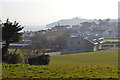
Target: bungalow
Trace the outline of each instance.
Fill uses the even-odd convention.
[[[82,34],[80,34],[78,35],[74,36],[76,35],[70,37],[70,38],[67,39],[67,42],[66,49],[63,49],[62,54],[66,54],[69,53],[67,54],[72,53],[87,52],[89,52],[94,51],[92,52],[97,51],[102,49],[103,38],[104,39],[103,37],[100,37],[96,35],[97,36]]]

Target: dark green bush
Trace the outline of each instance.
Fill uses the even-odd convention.
[[[31,65],[44,65],[49,64],[50,60],[50,56],[48,55],[40,55],[40,56],[33,58],[28,59],[28,63]]]

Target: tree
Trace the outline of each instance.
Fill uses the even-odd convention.
[[[48,40],[45,34],[34,34],[36,35],[30,38],[30,39],[32,42],[32,44],[30,45],[32,48],[35,54],[35,50],[42,50],[48,48],[48,44],[49,46],[48,41]]]
[[[18,32],[20,31],[25,27],[21,27],[21,25],[18,25],[20,24],[15,21],[13,23],[8,20],[10,19],[7,19],[5,23],[2,23],[3,27],[2,28],[2,39],[4,43],[2,50],[2,58],[4,62],[6,59],[5,54],[7,54],[9,46],[9,44],[14,42],[18,42],[21,38],[22,33]]]
[[[69,34],[65,32],[58,32],[54,35],[56,36],[54,41],[54,45],[55,45],[54,49],[59,51],[65,48],[66,46],[66,40],[69,36]]]

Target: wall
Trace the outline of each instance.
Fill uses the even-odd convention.
[[[86,52],[97,51],[97,47],[95,46],[90,42],[80,37],[74,37],[67,40],[67,48],[63,50],[61,54],[66,54],[75,53]],[[71,42],[72,42],[72,43],[71,44]]]
[[[72,37],[74,38],[70,38],[67,42],[67,48],[76,48],[89,49],[93,48],[94,45],[90,42],[80,37]],[[74,43],[71,43],[72,42]],[[80,43],[79,44],[79,42],[80,42]]]

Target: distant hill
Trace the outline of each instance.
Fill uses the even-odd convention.
[[[24,27],[22,31],[34,31],[43,30],[47,28],[45,26],[37,25],[24,25]]]
[[[37,25],[25,25],[22,31],[32,31],[45,30],[45,29],[54,27],[59,24],[62,25],[71,25],[69,26],[76,25],[80,25],[80,23],[85,22],[93,22],[98,23],[98,20],[96,19],[84,19],[77,17],[69,19],[62,19],[56,22],[51,23],[46,25],[47,26]],[[110,19],[110,22],[115,22],[118,20],[116,19]],[[105,20],[105,19],[104,18],[104,20]]]
[[[70,19],[63,19],[56,22],[51,23],[46,25],[47,28],[51,28],[59,24],[62,25],[71,25],[69,26],[76,25],[80,25],[80,23],[85,22],[93,22],[98,23],[98,20],[96,19],[84,19],[77,17]],[[110,22],[116,22],[118,20],[116,19],[110,19]],[[104,18],[104,20],[105,20],[105,19]]]
[[[90,19],[84,19],[76,17],[77,18],[67,19],[63,19],[56,22],[51,23],[46,25],[47,28],[50,28],[55,26],[59,24],[62,25],[71,25],[69,26],[76,25],[80,25],[80,23],[85,22],[97,22],[97,19],[92,19],[94,20]]]

